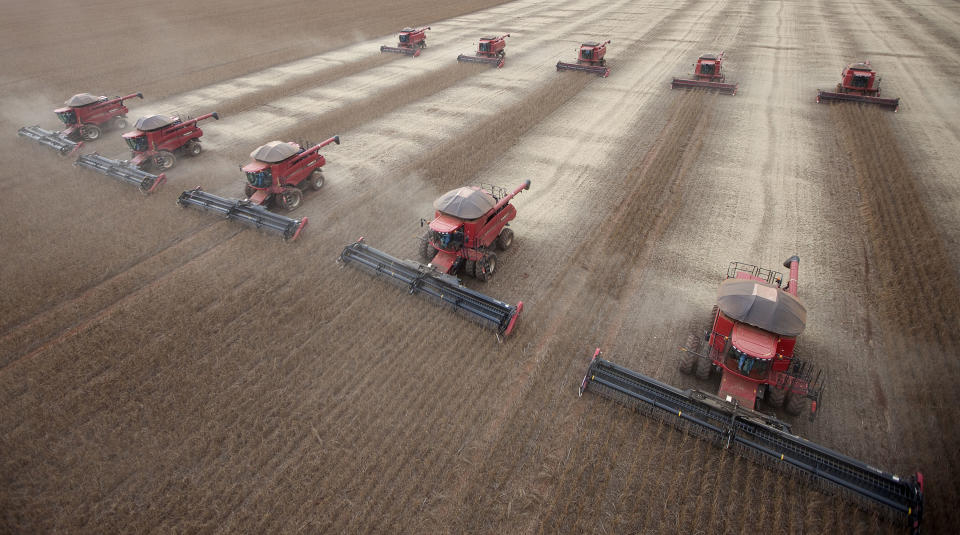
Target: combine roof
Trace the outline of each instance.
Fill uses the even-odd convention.
[[[66,105],[72,107],[80,107],[88,105],[96,102],[101,98],[88,93],[81,93],[73,96],[65,102]]]
[[[299,153],[301,149],[299,145],[291,142],[273,141],[261,146],[254,151],[250,153],[251,158],[266,163],[277,163]]]
[[[806,317],[805,307],[799,299],[775,286],[747,279],[726,279],[719,285],[717,301],[724,314],[733,319],[782,336],[797,336],[804,330]]]
[[[703,54],[705,55],[701,55],[699,59],[716,60],[717,56],[714,54]]]
[[[406,27],[402,29],[401,32],[411,32],[416,31],[412,28],[410,27]]]
[[[857,63],[850,65],[850,69],[856,70],[873,71],[872,67],[869,64],[865,63]]]
[[[583,46],[587,46],[594,47],[599,46],[599,43],[597,42],[585,42],[581,45]]]
[[[477,187],[462,187],[445,193],[434,202],[434,208],[444,214],[466,220],[476,219],[488,213],[496,204],[496,200],[488,193]]]
[[[179,119],[169,115],[159,115],[154,115],[143,117],[137,120],[135,124],[136,129],[143,131],[151,131],[159,129],[174,123]]]

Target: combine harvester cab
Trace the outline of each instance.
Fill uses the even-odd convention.
[[[456,60],[462,63],[478,63],[485,64],[502,68],[505,60],[505,38],[510,37],[510,33],[499,37],[485,37],[481,38],[478,44],[478,50],[474,56],[460,54]]]
[[[799,257],[793,256],[783,264],[790,269],[786,289],[781,289],[783,275],[778,272],[738,262],[731,263],[725,280],[719,285],[717,303],[712,312],[710,327],[703,336],[691,333],[679,365],[681,373],[695,373],[699,379],[707,379],[714,368],[722,371],[722,377],[718,395],[727,401],[752,409],[756,408],[759,399],[774,407],[785,407],[789,414],[798,415],[809,405],[811,419],[817,414],[825,380],[821,372],[795,356],[794,347],[805,326],[806,310],[798,295]],[[701,340],[706,346],[701,350]]]
[[[65,102],[66,106],[53,111],[67,128],[60,131],[49,131],[36,125],[23,127],[18,131],[18,135],[26,137],[55,150],[62,155],[74,152],[82,146],[84,141],[93,141],[100,137],[103,130],[111,128],[121,129],[127,127],[126,116],[129,110],[123,101],[136,97],[143,99],[142,93],[136,93],[121,97],[109,98],[105,96],[97,96],[87,93],[82,93],[73,96]]]
[[[246,176],[245,199],[228,199],[203,191],[200,187],[182,192],[177,202],[181,207],[192,206],[217,213],[228,219],[232,219],[251,226],[280,234],[286,242],[296,240],[308,223],[308,218],[294,219],[268,211],[267,207],[271,202],[290,212],[301,206],[303,189],[319,190],[325,184],[322,169],[326,161],[318,150],[332,143],[340,144],[340,136],[334,136],[308,149],[291,142],[273,141],[258,148],[250,154],[254,161],[241,168]]]
[[[578,393],[590,391],[616,401],[654,418],[660,419],[707,440],[719,447],[732,450],[761,464],[795,474],[799,473],[819,484],[845,492],[865,508],[905,522],[913,533],[918,533],[922,517],[924,484],[921,472],[902,478],[792,434],[789,425],[771,416],[745,408],[735,401],[730,402],[710,394],[694,390],[683,391],[644,375],[600,358],[602,353],[596,349]]]
[[[384,46],[380,46],[380,53],[384,52],[400,54],[416,57],[420,55],[422,49],[426,48],[426,40],[425,31],[432,29],[429,27],[424,27],[416,29],[408,27],[402,29],[398,37],[398,44],[396,47]]]
[[[491,250],[495,247],[503,251],[512,245],[514,237],[512,229],[506,227],[516,216],[516,209],[509,203],[515,196],[531,186],[528,179],[511,193],[496,187],[462,187],[446,193],[434,201],[435,215],[420,242],[419,253],[426,265],[407,260],[400,260],[358,241],[344,249],[340,257],[342,263],[355,265],[378,275],[386,275],[408,287],[411,293],[423,293],[436,298],[497,332],[498,336],[509,336],[523,308],[523,303],[513,306],[464,287],[455,274],[465,273],[487,282],[495,273],[497,266],[497,255]]]
[[[139,119],[136,123],[136,130],[123,134],[123,138],[132,151],[131,160],[114,160],[95,153],[80,156],[75,164],[138,186],[144,193],[151,193],[165,181],[165,174],[154,175],[147,169],[163,171],[171,169],[176,163],[176,154],[196,156],[201,153],[200,137],[204,134],[198,123],[209,118],[220,119],[217,111],[184,121],[178,117],[163,115],[153,115]]]
[[[704,89],[734,96],[738,88],[738,83],[725,83],[725,77],[722,71],[723,51],[719,55],[705,54],[699,57],[697,63],[694,64],[694,73],[692,79],[673,78],[671,85],[672,89],[683,88],[695,88]]]
[[[896,112],[899,107],[900,98],[880,98],[880,77],[872,68],[869,61],[848,65],[841,73],[841,81],[837,84],[836,91],[832,92],[819,90],[816,99],[817,104],[823,101],[841,101],[856,102],[878,106]]]
[[[602,43],[590,42],[582,43],[578,53],[577,63],[571,63],[557,62],[556,67],[557,71],[566,70],[571,70],[591,73],[606,78],[610,73],[610,69],[606,67],[605,60],[606,46],[612,42],[608,40]]]

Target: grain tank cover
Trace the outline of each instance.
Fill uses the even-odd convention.
[[[496,200],[488,193],[477,187],[462,187],[445,193],[434,202],[434,208],[442,213],[465,220],[477,219],[490,211],[496,204]]]
[[[723,281],[719,287],[717,301],[722,312],[732,319],[784,336],[798,336],[804,331],[806,317],[805,307],[799,299],[775,286],[751,280],[731,278]]]
[[[250,154],[251,158],[266,163],[275,163],[280,162],[300,152],[300,146],[292,142],[272,141],[258,148]]]
[[[143,131],[151,131],[159,129],[174,123],[178,119],[175,117],[164,115],[150,115],[152,116],[143,117],[138,119],[135,124],[136,129]]]
[[[66,105],[72,107],[80,107],[95,103],[101,98],[88,93],[81,93],[73,96],[65,102]]]

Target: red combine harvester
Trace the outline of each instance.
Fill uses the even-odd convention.
[[[735,95],[739,84],[731,84],[725,83],[725,77],[722,71],[723,51],[719,55],[705,54],[699,57],[697,61],[692,79],[687,79],[673,78],[671,85],[673,89],[680,88],[701,88],[719,92],[723,94]]]
[[[193,119],[182,120],[178,117],[165,115],[153,115],[138,119],[135,126],[137,130],[123,134],[123,138],[132,151],[132,158],[128,160],[116,160],[104,157],[96,152],[78,157],[75,164],[138,186],[146,193],[152,192],[165,181],[165,174],[155,175],[147,171],[148,169],[163,171],[171,169],[176,163],[176,153],[196,156],[201,153],[200,137],[204,134],[197,122],[211,118],[218,120],[220,115],[216,112],[212,112]]]
[[[500,68],[504,65],[505,51],[505,38],[510,36],[510,34],[506,34],[500,37],[484,37],[480,39],[477,52],[474,56],[464,55],[460,54],[457,58],[458,62],[473,63],[481,63],[491,65]]]
[[[509,203],[515,196],[531,186],[528,180],[508,194],[503,188],[491,187],[486,190],[480,187],[463,187],[446,193],[434,202],[435,215],[422,239],[419,252],[422,259],[441,272],[451,274],[461,271],[482,281],[487,281],[493,276],[497,265],[497,256],[491,249],[495,247],[502,251],[507,250],[513,243],[513,231],[506,226],[516,217],[516,209]]]
[[[790,269],[786,289],[781,289],[782,273],[737,262],[732,262],[718,292],[718,303],[713,310],[710,328],[703,337],[706,347],[700,350],[700,336],[691,335],[678,369],[684,373],[695,373],[700,379],[706,379],[715,367],[723,372],[718,397],[754,410],[759,398],[774,407],[786,406],[787,413],[799,415],[810,402],[811,418],[815,416],[822,393],[823,379],[821,373],[796,357],[794,349],[797,337],[804,329],[807,311],[797,295],[798,285],[799,257],[793,256],[783,264]]]
[[[606,45],[612,41],[608,40],[604,43],[586,42],[581,45],[576,64],[558,62],[556,65],[557,70],[573,70],[592,73],[606,78],[610,73],[610,69],[605,66],[605,61]]]
[[[22,127],[17,134],[30,138],[63,154],[77,150],[83,141],[91,141],[99,138],[103,130],[110,128],[122,129],[127,126],[126,115],[129,111],[123,101],[136,97],[143,98],[142,93],[136,93],[121,97],[109,98],[105,96],[95,96],[88,93],[80,93],[65,101],[66,107],[54,110],[59,119],[66,125],[66,129],[57,132],[46,130],[37,126]]]
[[[228,199],[205,192],[199,187],[182,192],[177,203],[182,206],[192,205],[222,214],[225,218],[233,219],[281,234],[285,240],[295,240],[308,222],[307,217],[297,220],[267,211],[267,205],[274,203],[291,212],[300,206],[304,189],[320,190],[324,182],[322,168],[326,162],[324,156],[319,153],[320,149],[332,143],[340,144],[340,136],[334,136],[306,150],[297,143],[274,141],[261,146],[250,154],[254,161],[242,167],[247,179],[245,190],[246,199]]]
[[[513,306],[465,287],[455,274],[462,271],[483,281],[489,280],[496,270],[497,258],[491,248],[508,249],[513,243],[513,231],[506,226],[516,215],[516,209],[509,203],[516,195],[531,186],[528,180],[511,193],[501,188],[463,187],[446,193],[434,202],[435,216],[421,241],[420,255],[429,264],[425,265],[409,260],[401,260],[368,246],[360,240],[346,247],[340,257],[340,263],[352,264],[378,275],[385,275],[409,288],[410,293],[419,292],[437,299],[496,331],[498,335],[505,337],[510,335],[523,308],[523,302]]]
[[[851,101],[881,106],[886,109],[896,112],[899,106],[899,98],[880,98],[880,77],[872,68],[869,61],[848,65],[841,73],[841,82],[837,84],[836,92],[818,90],[816,101]]]
[[[401,30],[398,39],[398,43],[397,47],[381,46],[381,53],[386,52],[402,54],[416,57],[420,55],[422,49],[426,48],[426,40],[425,31],[432,28],[426,27],[415,29],[407,27]]]

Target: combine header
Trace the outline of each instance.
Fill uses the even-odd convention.
[[[55,150],[62,155],[76,150],[81,146],[83,141],[93,141],[100,137],[104,129],[112,128],[121,129],[127,127],[126,115],[129,111],[123,101],[136,97],[143,98],[142,93],[136,93],[121,97],[109,98],[105,96],[95,96],[88,93],[80,93],[65,101],[66,107],[53,110],[66,127],[63,131],[51,131],[35,126],[22,127],[17,133],[21,136],[26,137]]]
[[[605,61],[606,45],[612,43],[608,39],[605,43],[587,42],[583,43],[580,48],[576,64],[559,62],[556,65],[557,70],[572,70],[596,74],[605,78],[610,75],[610,69],[605,66]]]
[[[788,413],[798,416],[809,403],[811,419],[815,416],[822,393],[824,379],[821,373],[795,356],[796,338],[805,328],[806,310],[797,295],[798,285],[799,257],[793,256],[783,264],[790,269],[786,290],[781,289],[782,273],[737,262],[731,263],[725,280],[719,286],[717,302],[712,311],[710,328],[702,337],[691,333],[679,366],[680,372],[695,373],[699,379],[707,379],[714,368],[721,370],[722,376],[718,396],[754,410],[760,398],[773,407],[785,406]],[[706,347],[701,349],[701,338]]]
[[[841,82],[837,83],[836,92],[818,90],[816,101],[849,101],[875,105],[896,112],[899,106],[899,98],[880,98],[880,77],[872,68],[869,61],[849,65],[841,72]]]
[[[750,410],[712,395],[694,390],[683,391],[600,358],[601,352],[597,348],[579,390],[579,394],[592,391],[621,403],[649,416],[663,420],[712,442],[719,447],[733,450],[763,464],[806,476],[819,483],[848,492],[866,506],[905,520],[914,533],[918,533],[923,510],[923,475],[919,473],[903,479],[792,434],[789,426],[773,417]]]
[[[506,337],[511,334],[523,309],[523,302],[513,306],[463,286],[459,278],[441,271],[430,265],[425,266],[414,261],[398,259],[365,244],[362,239],[346,247],[341,254],[338,261],[343,264],[352,264],[375,275],[383,275],[406,288],[412,293],[420,293],[436,299],[497,332],[498,336]]]
[[[292,211],[300,206],[304,189],[318,190],[325,184],[321,167],[327,162],[318,150],[332,143],[340,144],[340,136],[334,136],[306,150],[296,143],[276,141],[265,144],[250,154],[254,161],[242,167],[247,179],[245,189],[246,199],[229,199],[205,192],[200,187],[183,192],[177,201],[180,206],[191,205],[221,214],[225,217],[281,234],[284,240],[295,240],[308,222],[308,218],[293,219],[268,211],[266,205],[273,203],[288,211]]]
[[[692,79],[687,79],[673,78],[671,85],[673,89],[680,88],[700,88],[718,92],[724,94],[735,95],[739,85],[734,83],[731,84],[725,83],[725,77],[722,72],[723,51],[719,55],[705,54],[699,57],[697,63],[694,64],[695,70]]]
[[[480,39],[477,52],[474,56],[464,55],[458,55],[457,61],[465,63],[479,63],[486,64],[500,68],[504,65],[505,51],[505,38],[510,36],[510,34],[506,34],[500,37],[484,37]]]
[[[407,27],[401,30],[398,39],[398,44],[396,47],[382,46],[380,48],[381,53],[386,52],[401,54],[415,57],[420,55],[422,49],[426,48],[426,40],[425,31],[432,28],[426,27],[415,29]]]
[[[84,155],[78,158],[75,164],[138,186],[147,194],[153,191],[165,181],[165,174],[156,175],[149,173],[147,169],[165,171],[171,169],[176,163],[176,154],[196,156],[201,153],[200,137],[204,134],[196,123],[209,118],[219,119],[219,115],[215,112],[184,121],[177,117],[162,115],[153,115],[139,119],[136,123],[137,130],[124,134],[123,138],[132,151],[132,158],[128,160],[114,160],[95,153]]]

